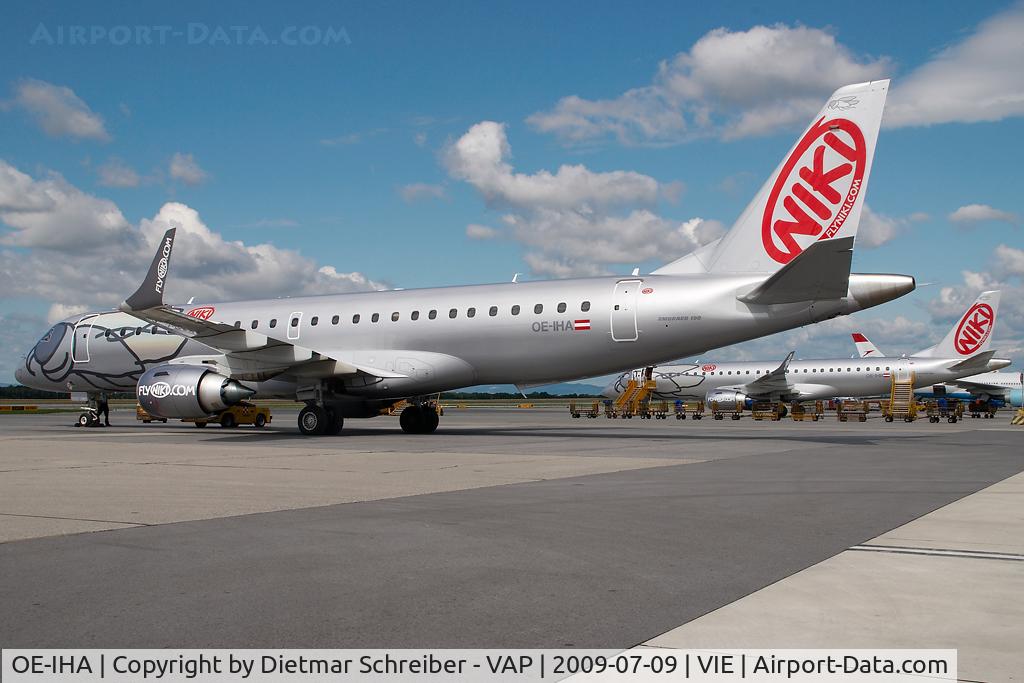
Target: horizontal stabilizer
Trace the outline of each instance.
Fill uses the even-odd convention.
[[[952,371],[976,370],[983,372],[989,370],[988,365],[996,353],[996,350],[988,350],[961,361],[947,368]]]
[[[745,303],[761,305],[780,304],[812,300],[838,299],[846,296],[849,288],[849,278],[853,252],[854,236],[815,242],[748,294],[738,298]]]

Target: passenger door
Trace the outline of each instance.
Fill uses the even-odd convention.
[[[611,329],[612,339],[617,342],[629,342],[638,340],[636,309],[638,294],[642,281],[638,279],[621,280],[616,283],[613,294],[611,317]]]
[[[303,313],[301,312],[293,312],[289,317],[287,332],[287,339],[292,340],[297,340],[300,338],[301,330],[301,325]]]
[[[84,317],[75,324],[74,332],[72,354],[72,358],[75,363],[82,363],[89,362],[90,358],[89,343],[94,329],[91,320],[97,316],[93,315]]]

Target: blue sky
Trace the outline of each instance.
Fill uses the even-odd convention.
[[[147,237],[171,215],[193,222],[192,269],[176,260],[176,294],[218,297],[504,281],[517,271],[535,277],[651,269],[733,221],[827,95],[851,76],[894,78],[867,199],[875,221],[859,242],[855,270],[910,273],[933,284],[878,311],[710,355],[761,358],[793,345],[803,357],[853,353],[848,334],[853,324],[889,351],[913,351],[939,339],[950,321],[983,287],[1007,288],[996,339],[1010,356],[1024,361],[1022,184],[1018,166],[1024,131],[1024,10],[1019,3],[857,3],[856,12],[803,3],[437,3],[304,3],[66,4],[7,3],[0,31],[0,319],[0,382],[9,381],[18,354],[60,313],[115,305],[138,277]],[[619,172],[637,181],[638,191],[605,207],[596,193]],[[499,160],[454,154],[459,140],[489,142],[504,152]],[[586,186],[582,191],[558,173],[563,165],[578,166]],[[72,27],[82,27],[86,44],[70,44]],[[583,237],[601,236],[602,250]],[[44,197],[26,210],[26,197]]]

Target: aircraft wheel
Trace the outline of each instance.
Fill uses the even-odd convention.
[[[301,433],[307,436],[319,436],[325,434],[327,423],[327,415],[325,409],[315,404],[313,405],[308,405],[299,413],[298,420],[298,426]]]
[[[344,418],[338,413],[333,410],[327,410],[327,421],[324,435],[335,436],[340,434],[343,428]]]
[[[400,416],[400,425],[404,433],[413,434],[429,434],[434,432],[439,424],[439,416],[435,410],[429,407],[415,406],[410,406],[405,408]]]

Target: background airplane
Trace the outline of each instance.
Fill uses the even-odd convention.
[[[648,375],[657,383],[651,397],[664,400],[693,400],[716,401],[724,411],[759,400],[784,401],[802,401],[846,397],[866,397],[888,395],[893,377],[914,378],[915,386],[943,383],[984,371],[1006,367],[1011,361],[993,358],[995,351],[988,351],[996,318],[1000,291],[989,291],[981,294],[941,342],[909,357],[893,358],[875,357],[875,351],[864,347],[864,356],[859,359],[844,358],[793,360],[793,352],[778,366],[766,361],[677,364],[637,369],[619,376],[604,392],[606,396],[617,397],[625,390],[629,380],[643,381]]]
[[[947,397],[978,403],[984,406],[991,404],[998,406],[1007,405],[1018,408],[1024,405],[1024,372],[988,372],[962,377],[953,381],[949,380],[916,389],[914,394],[923,398]],[[886,358],[884,354],[861,333],[853,333],[853,338],[861,358]]]
[[[168,418],[196,417],[214,413],[249,396],[285,396],[307,403],[298,418],[302,434],[338,433],[344,417],[371,417],[400,398],[412,401],[399,420],[406,433],[429,433],[438,427],[438,415],[423,399],[427,394],[482,383],[541,384],[606,374],[763,336],[878,305],[914,290],[912,276],[849,273],[888,84],[888,80],[849,85],[835,92],[724,237],[647,275],[590,278],[175,306],[162,301],[175,235],[173,227],[162,237],[144,284],[115,311],[74,316],[56,325],[28,355],[16,378],[28,386],[59,391],[137,390],[141,404],[153,415]]]

